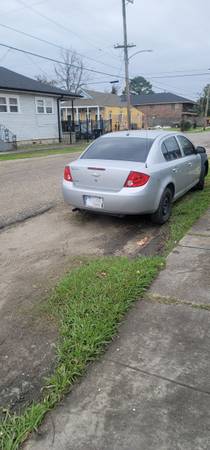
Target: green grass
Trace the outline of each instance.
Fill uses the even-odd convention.
[[[63,148],[52,149],[48,149],[44,150],[45,149],[40,149],[29,151],[30,152],[25,151],[21,153],[15,152],[14,154],[13,152],[9,154],[0,154],[0,161],[14,160],[19,159],[31,158],[40,157],[51,155],[63,154],[67,153],[80,152],[84,151],[85,145],[75,145],[75,146]]]
[[[73,271],[62,279],[48,303],[48,309],[53,317],[57,319],[60,331],[60,339],[57,350],[58,363],[55,373],[47,383],[44,390],[44,397],[42,401],[27,408],[21,416],[6,414],[4,420],[0,427],[0,434],[2,450],[16,450],[30,431],[36,430],[46,412],[53,407],[70,388],[76,379],[83,374],[87,364],[98,356],[117,332],[117,326],[132,303],[139,297],[143,296],[145,291],[164,263],[161,257],[140,258],[132,260],[126,258],[111,257],[94,260]]]
[[[118,257],[109,257],[92,260],[85,263],[68,274],[60,281],[44,309],[50,313],[52,320],[56,320],[59,332],[59,341],[57,347],[57,367],[53,375],[46,383],[43,390],[43,397],[40,402],[27,407],[23,413],[18,415],[5,411],[3,420],[0,426],[0,444],[2,450],[16,450],[26,438],[30,432],[37,429],[44,416],[71,388],[76,379],[84,373],[87,365],[101,354],[117,332],[118,326],[127,310],[136,299],[144,296],[146,290],[165,263],[165,257],[140,257],[133,259]],[[169,234],[165,249],[166,255],[185,234],[196,220],[203,214],[210,205],[210,173],[206,180],[206,190],[189,193],[181,200],[173,205],[173,212],[168,227]]]
[[[173,205],[172,214],[171,218],[169,222],[169,235],[168,239],[166,243],[166,251],[170,252],[176,244],[186,233],[193,224],[206,210],[210,205],[210,171],[206,178],[206,182],[204,191],[192,191],[179,201],[178,201]]]

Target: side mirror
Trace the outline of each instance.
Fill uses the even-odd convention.
[[[206,149],[205,148],[201,146],[197,146],[195,149],[196,154],[206,153]]]

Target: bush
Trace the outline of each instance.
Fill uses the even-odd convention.
[[[180,127],[181,131],[187,131],[191,129],[192,127],[192,122],[189,120],[182,120],[180,123]]]

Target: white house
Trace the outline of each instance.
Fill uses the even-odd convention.
[[[72,100],[79,96],[50,85],[42,83],[33,79],[29,78],[0,66],[0,148],[4,148],[6,143],[14,141],[18,143],[39,142],[56,142],[61,141],[62,135],[60,120],[60,101],[65,100]]]

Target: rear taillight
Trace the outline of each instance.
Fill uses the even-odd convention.
[[[149,175],[143,173],[132,171],[131,171],[124,185],[124,187],[137,187],[144,186],[148,181],[150,177]]]
[[[71,182],[73,181],[71,173],[70,168],[69,166],[65,166],[64,173],[64,179],[67,181]]]

